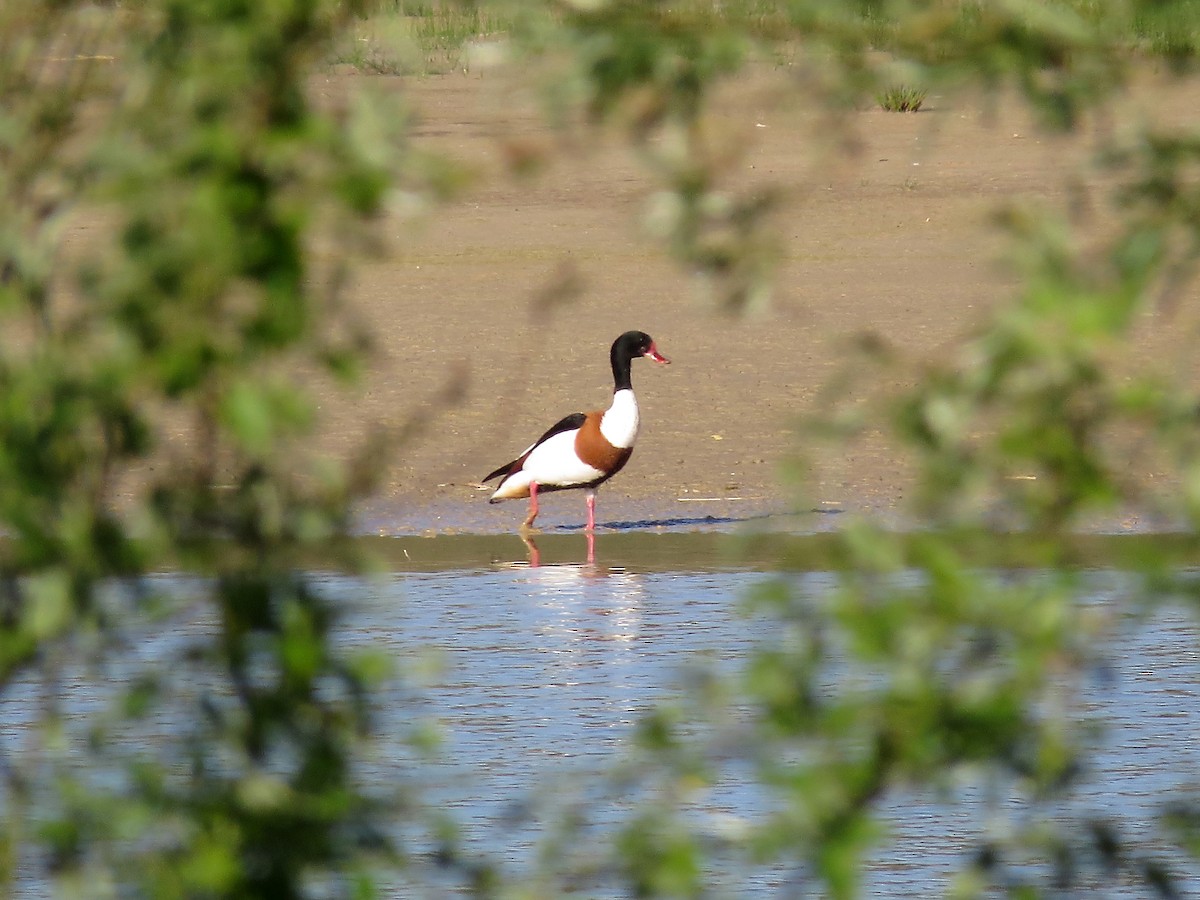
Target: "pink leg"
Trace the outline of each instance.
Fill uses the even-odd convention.
[[[595,492],[588,492],[587,499],[588,518],[586,531],[590,532],[594,532],[595,526]]]
[[[595,565],[595,535],[593,531],[589,531],[586,533],[587,545],[587,565]]]
[[[538,509],[537,494],[538,486],[536,482],[530,482],[530,505],[528,514],[521,527],[523,530],[531,528],[533,522],[538,514]]]

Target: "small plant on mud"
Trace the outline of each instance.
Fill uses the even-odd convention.
[[[915,112],[920,109],[927,95],[927,90],[903,85],[889,87],[877,94],[876,99],[882,109],[895,112]]]

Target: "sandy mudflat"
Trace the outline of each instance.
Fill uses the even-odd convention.
[[[779,183],[791,199],[777,226],[784,254],[773,311],[748,320],[726,318],[704,307],[694,279],[674,266],[638,225],[654,185],[632,154],[614,138],[564,142],[537,117],[532,101],[491,78],[456,74],[408,82],[372,79],[372,89],[401,91],[419,114],[418,145],[468,161],[486,176],[419,229],[389,222],[390,253],[359,270],[354,295],[382,350],[360,403],[332,397],[323,403],[325,441],[352,441],[365,422],[400,419],[430,403],[451,373],[462,366],[469,378],[466,398],[441,410],[425,439],[395,454],[384,491],[365,511],[366,528],[374,532],[509,531],[523,516],[523,500],[490,507],[472,482],[519,451],[563,414],[605,406],[612,390],[606,352],[615,335],[632,327],[652,333],[673,366],[634,363],[634,384],[642,406],[643,430],[630,465],[599,492],[599,522],[705,524],[713,518],[726,522],[791,508],[895,512],[903,501],[905,479],[887,446],[815,449],[804,498],[780,485],[780,466],[799,445],[796,416],[811,409],[821,389],[851,357],[847,348],[854,335],[873,332],[915,359],[946,355],[993,305],[1012,295],[1016,279],[1002,263],[1005,243],[988,219],[999,203],[1027,199],[1064,207],[1070,182],[1095,146],[1093,129],[1070,139],[1039,134],[1024,114],[958,97],[931,97],[917,115],[860,110],[845,120],[847,141],[820,142],[828,124],[805,110],[773,111],[768,101],[775,80],[749,81],[731,92],[717,129],[745,152],[735,164],[739,181]],[[531,180],[505,174],[504,162],[516,149],[558,148],[551,165]],[[568,492],[547,497],[541,525],[579,524],[585,512],[581,494]],[[582,287],[572,304],[539,311],[534,300],[566,269]],[[1154,90],[1137,103],[1185,116],[1195,92]],[[366,78],[331,74],[317,89],[333,94],[363,85]],[[816,528],[838,516],[810,517]]]

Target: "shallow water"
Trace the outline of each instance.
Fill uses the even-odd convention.
[[[482,562],[472,541],[460,542],[458,566],[422,572],[419,548],[407,550],[408,572],[394,572],[376,584],[352,619],[362,638],[387,636],[401,653],[436,647],[443,669],[427,688],[427,709],[444,728],[446,764],[436,766],[435,793],[463,822],[470,847],[521,869],[531,861],[537,830],[515,828],[512,814],[547,784],[571,784],[606,770],[624,753],[633,723],[654,704],[676,695],[697,659],[735,667],[774,626],[739,614],[739,600],[764,576],[732,564],[725,545],[694,537],[653,545],[659,538],[621,543],[612,537],[597,539],[597,564],[566,561],[587,556],[582,534],[557,542],[540,540],[539,567],[530,567],[528,551]],[[1133,836],[1145,835],[1159,806],[1178,788],[1195,785],[1200,771],[1200,644],[1194,619],[1179,609],[1163,609],[1147,621],[1129,620],[1104,651],[1110,667],[1093,678],[1085,697],[1090,715],[1107,727],[1096,763],[1069,812],[1114,819]],[[915,797],[893,798],[884,809],[892,836],[873,857],[865,887],[870,894],[913,897],[943,894],[953,874],[963,868],[980,830],[980,801],[965,788],[962,803],[953,806]],[[732,896],[793,896],[800,891],[797,872],[779,868],[750,872],[730,871],[725,886]],[[817,595],[829,589],[831,577],[819,570],[791,574],[793,590]],[[760,803],[753,790],[734,788],[712,804]],[[484,542],[492,557],[521,546],[512,538]],[[681,555],[692,556],[688,569],[676,565]],[[1099,586],[1095,603],[1107,602]]]
[[[774,626],[739,613],[739,600],[764,576],[756,569],[755,544],[702,535],[600,535],[589,553],[583,534],[541,537],[533,549],[514,536],[389,540],[374,543],[385,569],[368,581],[330,572],[317,577],[347,612],[339,639],[349,646],[382,648],[410,669],[426,671],[423,687],[395,683],[383,694],[380,745],[369,762],[369,776],[384,785],[419,782],[425,800],[460,821],[467,849],[499,863],[509,875],[529,872],[541,834],[537,819],[525,814],[532,805],[595,780],[625,755],[633,724],[654,704],[676,696],[697,660],[735,668]],[[1090,714],[1106,726],[1095,766],[1071,811],[1114,818],[1132,835],[1149,835],[1156,810],[1177,790],[1200,782],[1200,643],[1194,618],[1168,607],[1149,619],[1124,622],[1104,651],[1111,668],[1093,678],[1085,697]],[[872,858],[864,891],[877,896],[942,895],[980,833],[980,800],[966,788],[956,805],[940,804],[923,796],[892,798],[883,810],[891,833]],[[734,866],[721,875],[729,896],[797,896],[801,874],[785,867],[745,871]],[[138,664],[162,664],[211,627],[202,616],[135,648]],[[819,597],[833,582],[817,562],[825,553],[818,539],[793,552],[792,590]],[[7,728],[0,745],[10,753],[34,711],[35,695],[16,691],[0,702]],[[444,741],[436,762],[416,764],[407,739],[416,717],[435,721]],[[730,813],[761,812],[762,798],[747,784],[733,784],[711,797],[709,807]],[[83,678],[72,684],[71,713],[78,718],[101,707],[105,695]],[[455,885],[433,881],[424,896],[443,896]],[[1103,586],[1117,575],[1098,575],[1095,603],[1106,603]],[[48,896],[42,885],[27,883],[27,896]],[[172,725],[164,720],[160,738],[168,740]]]

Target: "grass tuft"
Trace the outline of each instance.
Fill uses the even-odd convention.
[[[888,111],[903,112],[914,112],[920,109],[927,95],[927,91],[924,89],[901,85],[889,87],[877,94],[876,98],[881,108]]]
[[[487,7],[444,0],[378,0],[369,14],[359,21],[351,34],[344,36],[330,63],[348,65],[361,72],[373,74],[436,74],[469,68],[469,49],[473,43],[510,32],[516,20],[515,7],[500,3],[491,4]]]

